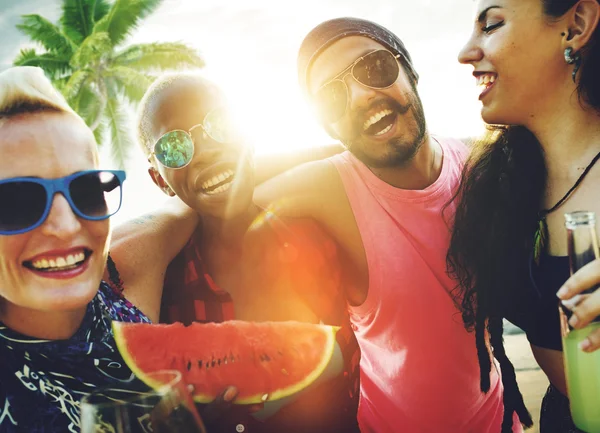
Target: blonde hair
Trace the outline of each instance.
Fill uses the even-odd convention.
[[[20,66],[18,67],[13,67],[0,73],[0,119],[5,119],[18,114],[25,113],[33,113],[43,111],[51,111],[71,113],[77,115],[68,104],[64,98],[55,88],[40,68],[28,66]]]

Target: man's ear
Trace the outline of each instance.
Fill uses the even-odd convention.
[[[175,193],[166,182],[160,173],[155,167],[152,166],[148,168],[148,172],[154,183],[167,195],[171,197],[175,196]]]
[[[568,35],[565,42],[570,47],[572,47],[574,52],[578,52],[588,44],[598,26],[600,18],[600,5],[597,0],[580,0],[573,8],[570,12]]]

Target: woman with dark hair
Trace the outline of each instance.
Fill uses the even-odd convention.
[[[600,214],[600,164],[595,164],[600,157],[600,52],[599,35],[600,3],[596,0],[479,0],[474,31],[459,56],[459,62],[473,65],[477,84],[482,86],[482,118],[490,126],[487,137],[475,144],[464,171],[448,260],[450,270],[461,284],[458,294],[466,327],[475,330],[481,373],[482,391],[489,389],[489,374],[492,364],[485,342],[486,329],[490,333],[493,354],[501,365],[505,390],[505,413],[502,431],[509,432],[514,410],[526,425],[531,422],[516,383],[514,370],[504,351],[502,339],[504,317],[526,331],[536,360],[551,382],[542,405],[541,432],[578,432],[570,418],[563,364],[558,311],[559,296],[564,300],[600,282],[600,262],[593,262],[570,279],[563,213],[584,209]],[[574,308],[571,324],[580,329],[600,314],[600,290]],[[600,336],[597,331],[581,344],[582,350],[589,352],[600,348]]]

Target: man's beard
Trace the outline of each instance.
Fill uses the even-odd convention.
[[[378,144],[390,151],[381,157],[375,158],[365,153],[364,149],[368,146],[361,143],[362,127],[365,117],[366,112],[372,108],[374,103],[367,109],[352,114],[352,123],[354,126],[353,139],[343,140],[346,147],[360,160],[367,166],[375,168],[386,168],[403,166],[409,163],[414,157],[420,148],[424,140],[426,133],[426,122],[422,105],[415,88],[414,93],[408,95],[409,104],[403,105],[391,98],[377,101],[376,104],[384,104],[395,112],[398,117],[407,115],[411,111],[416,123],[416,133],[414,139],[410,142],[401,141],[399,138],[393,138],[386,143]]]

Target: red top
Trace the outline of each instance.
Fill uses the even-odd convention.
[[[264,423],[256,421],[251,416],[228,421],[220,431],[231,431],[242,430],[237,424],[242,424],[246,433],[276,431],[290,433],[294,431],[331,432],[348,432],[357,431],[356,415],[358,400],[360,352],[349,321],[343,288],[340,263],[335,243],[311,220],[283,220],[269,213],[264,219],[275,236],[263,236],[252,246],[254,254],[260,254],[256,275],[269,278],[286,278],[324,324],[340,326],[337,339],[344,358],[344,374],[338,378],[327,382],[300,397]],[[171,263],[166,272],[160,318],[161,323],[219,322],[235,318],[232,298],[226,291],[218,286],[208,273],[201,256],[199,247],[200,239],[198,230],[179,254]]]

